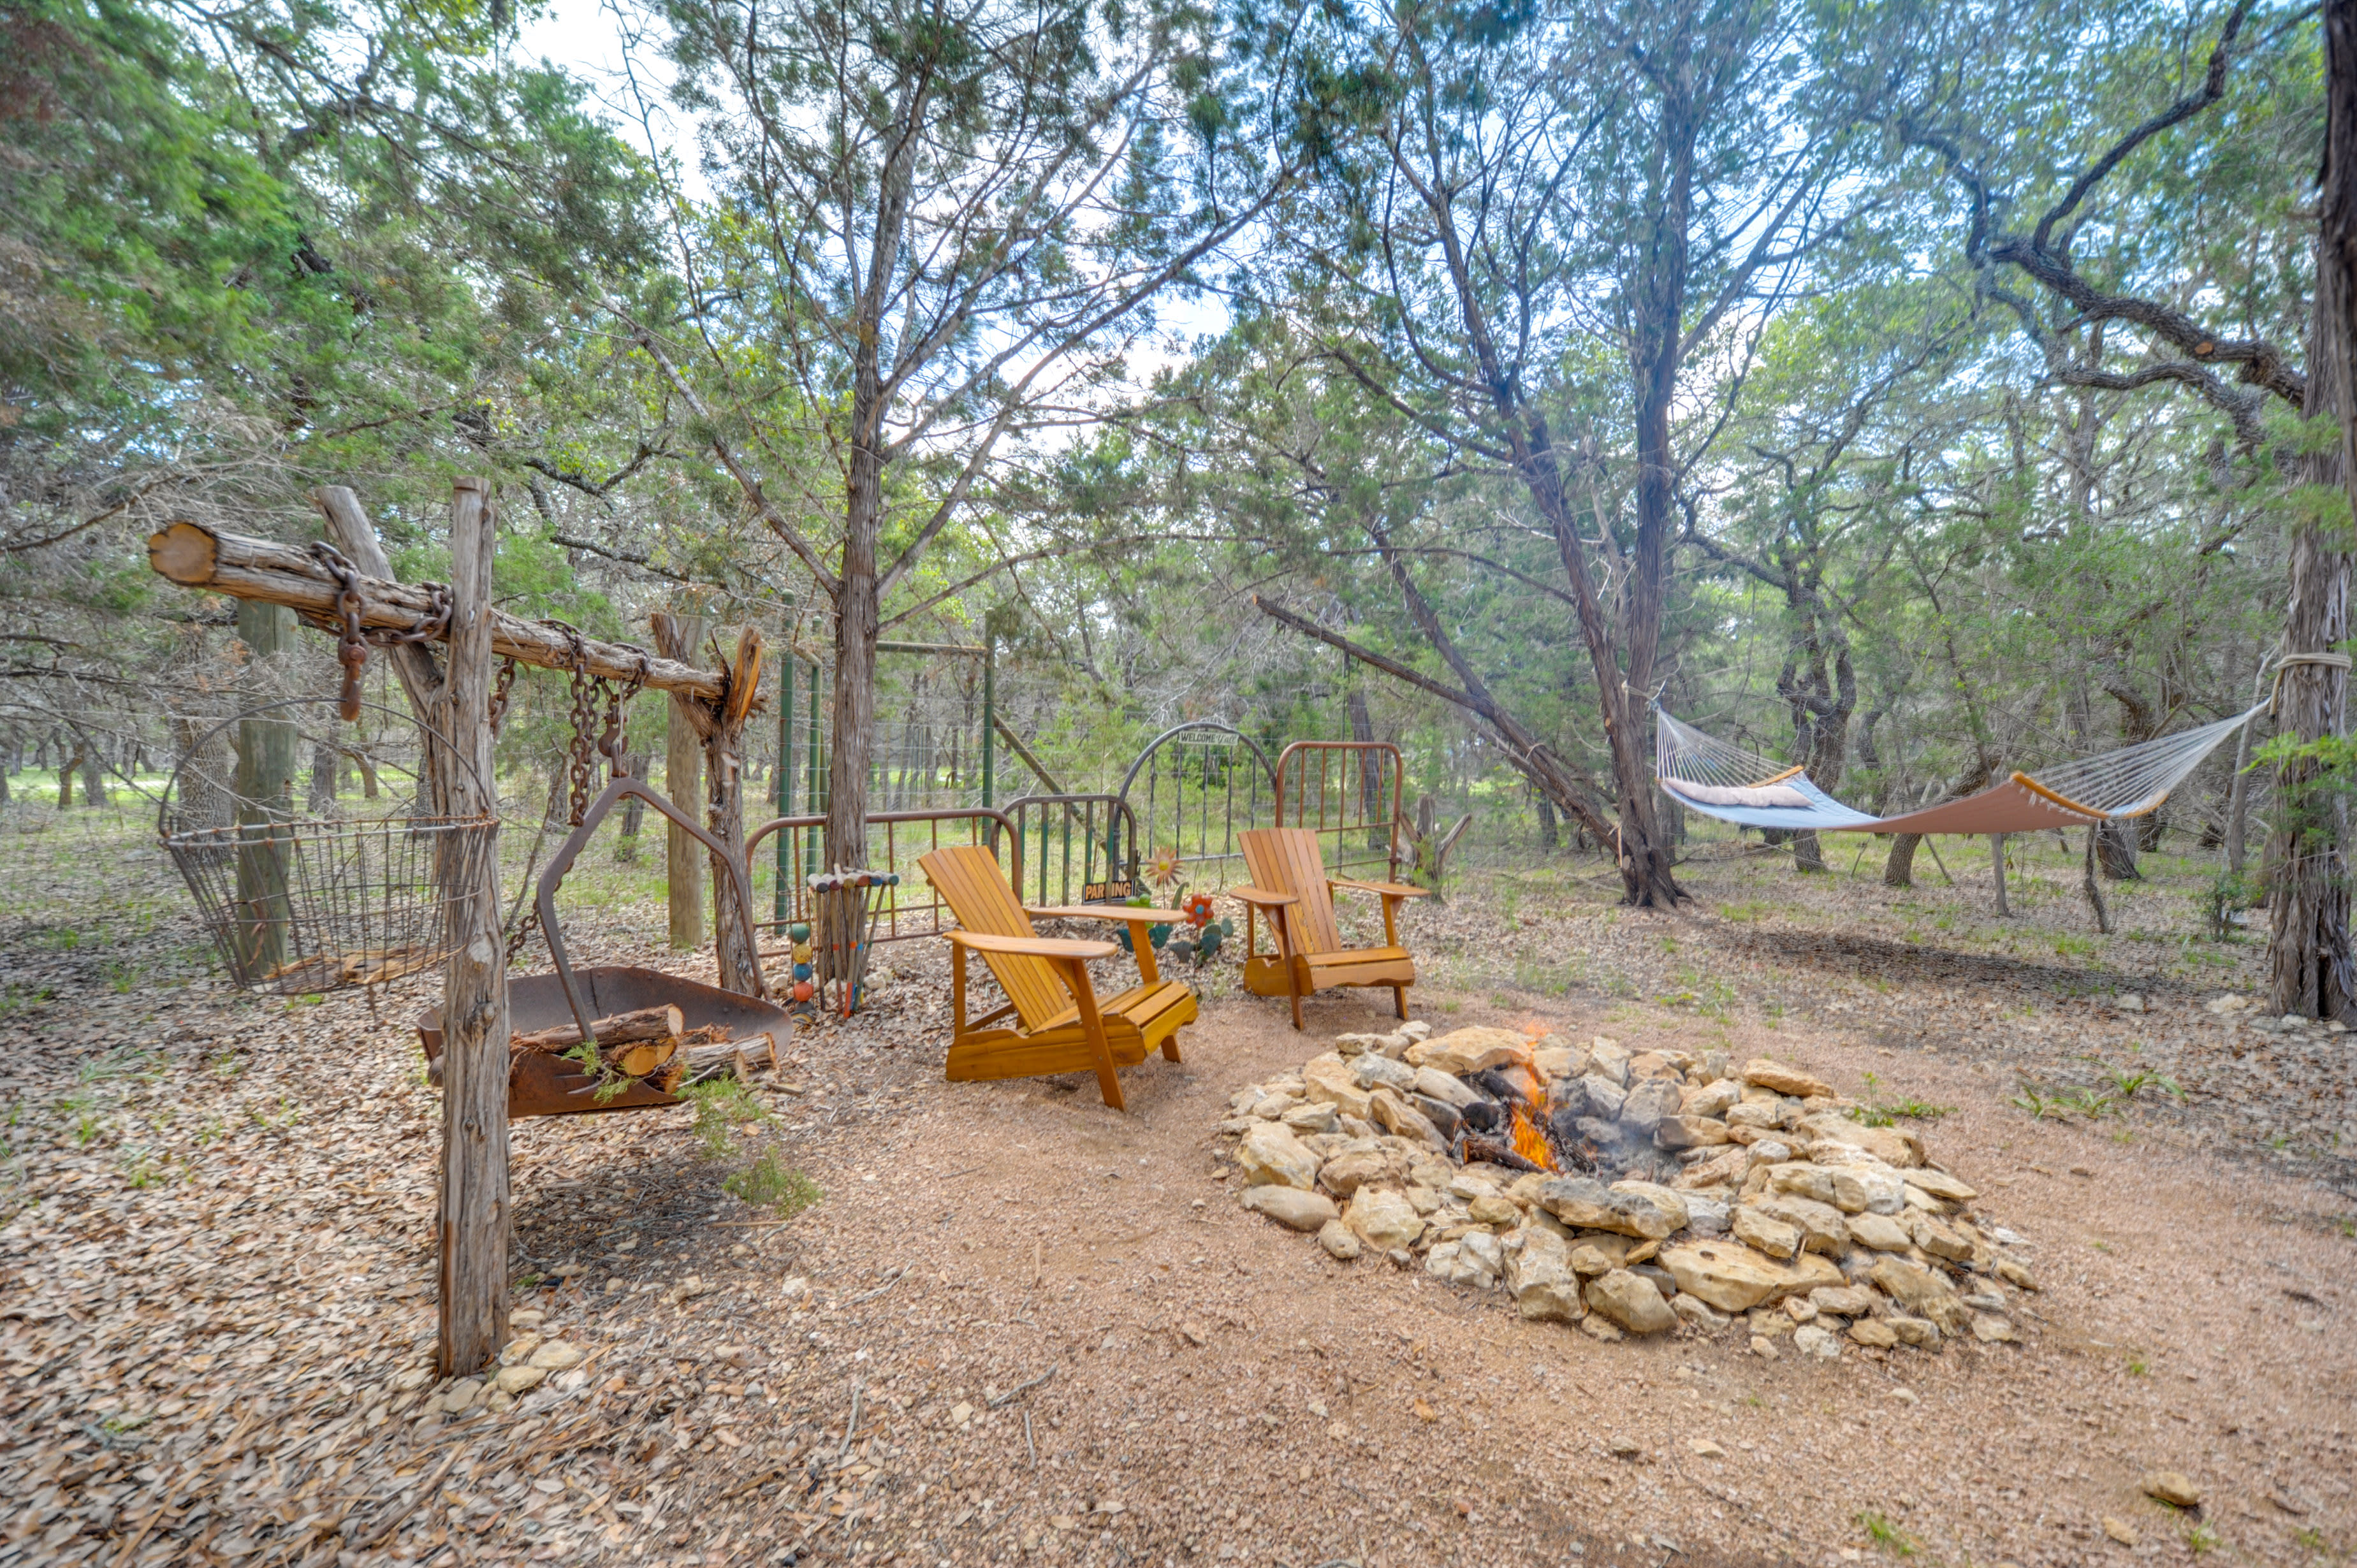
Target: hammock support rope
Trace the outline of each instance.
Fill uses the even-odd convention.
[[[1686,725],[1656,705],[1656,775],[1664,790],[1691,810],[1739,825],[1795,831],[1977,834],[2018,832],[2147,816],[2220,746],[2268,707],[2264,703],[2229,719],[2087,758],[2061,763],[2033,775],[2018,771],[1978,793],[1894,817],[1875,818],[1826,796],[1800,768],[1733,746]]]

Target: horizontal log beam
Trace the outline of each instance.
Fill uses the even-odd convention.
[[[302,548],[181,521],[149,537],[150,568],[177,585],[284,606],[322,628],[335,628],[338,584],[328,569]],[[624,683],[643,672],[645,687],[717,703],[726,691],[726,675],[585,637],[581,650],[589,675]],[[495,654],[539,668],[568,671],[576,666],[572,644],[561,631],[493,609],[492,647]],[[362,598],[361,621],[365,628],[412,632],[431,617],[432,600],[421,587],[361,575],[354,580]]]

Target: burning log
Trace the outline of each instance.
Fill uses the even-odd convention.
[[[1544,1167],[1516,1153],[1510,1145],[1497,1139],[1469,1133],[1463,1140],[1462,1162],[1469,1164],[1488,1163],[1518,1172],[1531,1173],[1543,1171]]]

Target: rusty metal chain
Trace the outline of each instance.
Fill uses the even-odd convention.
[[[599,684],[605,687],[607,697],[605,727],[597,744],[597,751],[608,759],[609,779],[618,779],[627,775],[627,737],[624,732],[625,710],[643,688],[651,667],[647,656],[640,650],[637,668],[628,681],[619,689],[601,679]]]
[[[511,656],[503,657],[497,677],[488,713],[489,725],[493,736],[497,736],[511,702],[511,689],[519,670],[518,661]]]
[[[330,544],[323,541],[312,542],[311,551],[338,584],[335,608],[339,625],[338,660],[343,671],[339,701],[339,717],[348,724],[359,720],[362,703],[361,679],[368,655],[362,623],[363,598],[357,586],[357,572],[350,563]]]
[[[421,643],[446,636],[453,611],[447,585],[431,582],[419,585],[429,599],[426,617],[409,629],[364,628],[365,601],[360,590],[358,570],[336,547],[325,541],[314,541],[309,551],[337,584],[335,612],[339,638],[338,659],[343,672],[339,701],[339,716],[347,723],[358,720],[361,706],[361,679],[366,665],[368,645],[391,646]]]
[[[550,617],[542,623],[560,631],[567,640],[571,655],[569,673],[569,735],[566,757],[569,795],[568,826],[579,827],[586,817],[594,769],[591,730],[597,720],[593,682],[588,673],[585,641],[576,628]]]

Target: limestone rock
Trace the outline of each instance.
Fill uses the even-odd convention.
[[[1426,1224],[1405,1197],[1396,1191],[1361,1187],[1354,1193],[1342,1218],[1363,1242],[1380,1251],[1408,1248],[1422,1234]]]
[[[1848,1331],[1853,1341],[1862,1346],[1885,1348],[1896,1346],[1899,1342],[1898,1334],[1889,1322],[1867,1316],[1853,1323]]]
[[[1653,1136],[1657,1146],[1669,1151],[1722,1145],[1730,1142],[1731,1132],[1724,1122],[1706,1117],[1681,1113],[1663,1117],[1654,1128]]]
[[[1565,1240],[1550,1227],[1531,1223],[1504,1239],[1502,1276],[1506,1288],[1513,1295],[1522,1316],[1529,1319],[1576,1322],[1585,1315],[1579,1278],[1573,1269]]]
[[[2201,1499],[2199,1488],[2190,1478],[2179,1472],[2162,1470],[2149,1473],[2142,1479],[2141,1488],[2147,1495],[2172,1507],[2191,1509],[2200,1506]]]
[[[1361,1255],[1361,1245],[1357,1235],[1339,1219],[1328,1221],[1320,1230],[1318,1236],[1318,1245],[1338,1261],[1353,1261]]]
[[[1351,1062],[1354,1081],[1359,1088],[1372,1091],[1379,1087],[1388,1087],[1403,1093],[1412,1090],[1417,1075],[1416,1070],[1404,1063],[1370,1052],[1354,1058]]]
[[[1723,1120],[1728,1111],[1739,1101],[1741,1086],[1730,1079],[1720,1079],[1715,1082],[1689,1090],[1684,1095],[1679,1107],[1680,1114]]]
[[[1256,1124],[1240,1142],[1234,1156],[1249,1186],[1279,1185],[1306,1190],[1315,1184],[1319,1168],[1318,1160],[1290,1130],[1274,1122]]]
[[[1596,1036],[1589,1047],[1590,1072],[1625,1089],[1629,1082],[1628,1064],[1631,1055],[1615,1041],[1602,1036]]]
[[[1367,1119],[1369,1101],[1368,1091],[1359,1086],[1351,1065],[1340,1056],[1329,1054],[1312,1058],[1301,1069],[1307,1100],[1333,1105],[1340,1115]]]
[[[1370,1118],[1390,1133],[1445,1154],[1449,1144],[1430,1120],[1386,1088],[1376,1091],[1371,1097]]]
[[[1619,1119],[1643,1135],[1651,1136],[1665,1116],[1674,1115],[1682,1094],[1674,1079],[1656,1079],[1636,1080],[1624,1098]]]
[[[1457,1107],[1447,1101],[1412,1093],[1407,1098],[1407,1104],[1433,1125],[1446,1144],[1454,1140],[1462,1124],[1462,1118]]]
[[[1717,1332],[1727,1327],[1731,1320],[1728,1316],[1721,1315],[1698,1297],[1681,1290],[1671,1301],[1672,1310],[1683,1320],[1695,1328]]]
[[[1681,1192],[1733,1185],[1740,1182],[1748,1173],[1751,1156],[1749,1150],[1743,1148],[1732,1148],[1686,1168],[1671,1184],[1673,1188]]]
[[[1339,1198],[1346,1198],[1371,1182],[1381,1186],[1407,1180],[1407,1165],[1372,1138],[1360,1138],[1343,1145],[1342,1150],[1318,1168],[1318,1184]]]
[[[1930,1320],[1909,1316],[1894,1315],[1879,1321],[1886,1323],[1902,1344],[1915,1348],[1927,1348],[1936,1344],[1940,1337],[1939,1327]]]
[[[1620,1116],[1627,1096],[1626,1091],[1609,1079],[1592,1072],[1577,1080],[1577,1087],[1583,1097],[1587,1115],[1601,1121],[1615,1122]]]
[[[1756,1058],[1745,1063],[1736,1073],[1746,1083],[1779,1093],[1803,1099],[1813,1096],[1830,1096],[1833,1092],[1830,1086],[1813,1076],[1764,1058]]]
[[[1532,1066],[1544,1079],[1576,1079],[1587,1070],[1589,1058],[1585,1049],[1577,1047],[1543,1045],[1534,1049]]]
[[[1900,1168],[1918,1166],[1922,1163],[1923,1146],[1920,1134],[1897,1127],[1870,1127],[1834,1112],[1818,1112],[1803,1117],[1796,1132],[1813,1142],[1829,1142],[1864,1150],[1889,1166]]]
[[[1688,1229],[1698,1237],[1724,1236],[1728,1233],[1731,1209],[1729,1204],[1717,1197],[1695,1193],[1684,1193],[1684,1198],[1688,1213]],[[1725,1192],[1724,1187],[1714,1192]]]
[[[1504,1262],[1501,1239],[1487,1230],[1474,1230],[1458,1239],[1435,1245],[1426,1255],[1426,1271],[1445,1283],[1479,1288],[1494,1288],[1499,1283]]]
[[[1404,1058],[1411,1068],[1431,1067],[1460,1077],[1484,1069],[1509,1065],[1528,1066],[1532,1058],[1531,1047],[1524,1037],[1513,1030],[1475,1026],[1410,1045]]]
[[[1410,1086],[1413,1092],[1450,1104],[1460,1109],[1483,1098],[1480,1093],[1452,1074],[1429,1067],[1415,1069]]]
[[[1903,1252],[1912,1245],[1912,1240],[1906,1227],[1899,1219],[1869,1212],[1848,1217],[1846,1223],[1852,1240],[1859,1245],[1878,1251]]]
[[[1400,1024],[1394,1032],[1408,1036],[1411,1042],[1419,1041],[1429,1037],[1433,1026],[1426,1020],[1411,1020]]]
[[[1661,1333],[1676,1326],[1678,1319],[1653,1283],[1626,1270],[1614,1270],[1588,1283],[1585,1294],[1588,1307],[1627,1331],[1639,1334]]]
[[[1986,1313],[1975,1313],[1970,1317],[1971,1332],[1976,1340],[1986,1343],[2017,1343],[2019,1337],[2013,1324],[2007,1317]]]
[[[1645,1183],[1622,1183],[1609,1188],[1590,1176],[1551,1179],[1539,1189],[1539,1204],[1568,1226],[1659,1240],[1673,1234],[1685,1224],[1686,1212],[1683,1199],[1670,1189]]]
[[[1916,1245],[1931,1255],[1954,1262],[1969,1261],[1973,1253],[1971,1242],[1954,1230],[1931,1216],[1918,1211],[1908,1216],[1907,1228]]]
[[[1632,1084],[1638,1080],[1667,1079],[1674,1080],[1682,1078],[1684,1062],[1693,1059],[1683,1052],[1655,1049],[1637,1054],[1629,1059],[1629,1073]]]
[[[587,1352],[577,1346],[562,1340],[544,1342],[532,1354],[526,1364],[550,1373],[565,1371],[580,1365],[587,1358]]]
[[[1857,1285],[1821,1286],[1809,1294],[1809,1302],[1820,1313],[1846,1317],[1864,1317],[1872,1312],[1878,1299],[1870,1290]]]
[[[1293,1230],[1305,1232],[1317,1232],[1340,1214],[1333,1200],[1322,1194],[1275,1183],[1248,1187],[1243,1195],[1243,1208],[1264,1215]]]
[[[2139,1534],[2129,1525],[2115,1517],[2105,1516],[2101,1519],[2101,1526],[2105,1535],[2120,1545],[2130,1548],[2136,1547],[2139,1541]]]
[[[1523,1211],[1510,1199],[1491,1194],[1476,1197],[1469,1204],[1469,1216],[1474,1223],[1490,1226],[1520,1224]]]
[[[1799,1227],[1770,1216],[1755,1206],[1738,1207],[1732,1216],[1730,1232],[1734,1239],[1770,1258],[1781,1260],[1790,1259],[1799,1251],[1804,1238]]]
[[[1904,1181],[1932,1197],[1954,1203],[1971,1203],[1980,1196],[1978,1190],[1948,1173],[1927,1166],[1908,1169]]]
[[[1736,1241],[1710,1241],[1671,1247],[1661,1252],[1660,1261],[1675,1281],[1680,1291],[1727,1314],[1745,1311],[1765,1301],[1790,1280],[1790,1271],[1765,1255]]]
[[[1792,1194],[1776,1194],[1747,1198],[1743,1207],[1754,1208],[1768,1217],[1798,1228],[1803,1233],[1805,1249],[1836,1257],[1849,1245],[1849,1231],[1843,1215],[1832,1206]]]
[[[1831,1360],[1840,1357],[1839,1341],[1835,1336],[1824,1326],[1813,1323],[1803,1325],[1795,1330],[1792,1337],[1795,1348],[1803,1354],[1817,1359]]]
[[[524,1364],[501,1367],[492,1380],[492,1387],[498,1391],[512,1396],[522,1393],[535,1387],[550,1375],[549,1369]]]
[[[1338,1112],[1331,1103],[1321,1101],[1293,1104],[1279,1119],[1284,1126],[1299,1136],[1305,1137],[1337,1133],[1340,1127]]]
[[[1962,1331],[1971,1315],[1943,1273],[1902,1257],[1886,1256],[1878,1261],[1868,1273],[1874,1283],[1912,1315],[1932,1320],[1946,1330]]]

